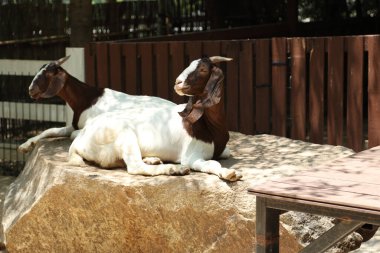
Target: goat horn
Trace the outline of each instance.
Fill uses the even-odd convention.
[[[57,65],[62,65],[65,61],[69,59],[70,55],[69,55],[67,56],[66,56],[60,59],[55,62]]]
[[[220,56],[213,56],[208,58],[210,59],[212,63],[216,63],[220,62],[229,61],[233,60],[233,58],[229,58]]]

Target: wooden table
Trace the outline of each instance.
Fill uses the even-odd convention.
[[[249,193],[256,195],[256,238],[257,242],[256,253],[271,252],[279,252],[279,215],[285,211],[296,211],[339,218],[341,221],[302,250],[301,252],[323,252],[330,248],[337,242],[366,223],[380,226],[380,146],[350,156],[336,160],[330,163],[312,168],[293,176],[270,180],[262,184],[248,189]]]

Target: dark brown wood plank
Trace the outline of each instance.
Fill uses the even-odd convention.
[[[322,188],[325,190],[330,190],[334,192],[330,194],[344,195],[346,192],[367,195],[371,195],[378,196],[379,192],[380,184],[373,180],[371,180],[375,183],[367,182],[363,180],[357,181],[354,176],[348,177],[344,180],[339,178],[335,179],[331,177],[329,173],[325,174],[325,176],[319,175],[321,177],[316,177],[311,173],[307,174],[295,175],[288,178],[282,178],[278,180],[274,179],[273,181],[284,183],[298,187],[300,191],[302,191],[307,188],[308,189],[312,188],[317,189]]]
[[[238,64],[239,60],[240,46],[239,42],[235,41],[226,41],[222,43],[222,54],[235,60],[227,63],[226,62],[225,81],[224,80],[225,88],[225,94],[224,92],[225,98],[226,112],[229,130],[234,131],[238,131],[239,127],[238,125],[239,119],[238,120],[239,100],[238,102],[239,96],[239,88],[238,84],[239,74]]]
[[[330,37],[327,39],[328,57],[328,89],[327,93],[328,99],[328,104],[327,113],[328,117],[327,124],[327,132],[328,144],[335,145],[343,145],[343,73],[344,51],[343,37]]]
[[[332,247],[341,240],[348,236],[348,235],[352,233],[365,224],[365,222],[350,220],[346,220],[343,222],[338,223],[331,228],[316,239],[314,240],[301,251],[302,253],[306,253],[325,252]]]
[[[138,53],[140,56],[141,61],[140,70],[138,70],[138,73],[140,73],[141,83],[141,94],[144,95],[152,96],[156,95],[154,90],[153,83],[153,50],[152,43],[138,43],[137,45],[138,49]]]
[[[121,63],[122,59],[121,48],[120,44],[112,44],[112,42],[109,46],[110,66],[110,88],[111,88],[118,91],[123,91],[122,82]]]
[[[169,42],[169,47],[171,63],[170,65],[171,69],[169,71],[170,75],[169,76],[169,81],[170,85],[174,85],[176,77],[184,70],[185,66],[185,46],[184,42]],[[175,93],[174,88],[170,90],[170,95],[171,101],[178,104],[180,103],[184,103],[185,101],[185,97],[182,97]]]
[[[162,42],[154,44],[154,49],[156,57],[156,67],[155,65],[156,71],[156,78],[157,96],[162,97],[160,98],[170,99],[169,93],[169,89],[173,89],[174,83],[169,83],[168,71],[169,59],[169,50],[168,43]]]
[[[316,38],[309,41],[310,48],[310,75],[309,106],[309,118],[310,124],[309,137],[309,141],[314,143],[323,144],[324,130],[324,75],[325,53],[325,44],[323,38]]]
[[[109,87],[109,63],[108,48],[108,44],[104,42],[100,43],[96,43],[95,45],[96,51],[96,64],[97,76],[96,74],[97,83],[98,87],[102,87],[105,88]]]
[[[270,68],[270,40],[266,39],[256,40],[255,47],[255,59],[256,71],[255,69],[256,79],[255,91],[256,97],[256,110],[255,114],[256,118],[255,120],[257,133],[270,133],[270,86],[271,82],[270,77],[271,77]]]
[[[125,67],[124,71],[125,77],[125,92],[132,95],[136,95],[137,93],[137,47],[135,43],[125,43],[124,45],[123,43],[123,48]]]
[[[94,50],[94,44],[92,43],[90,43],[85,46],[84,54],[85,52],[85,82],[89,85],[95,86],[96,85],[95,76],[95,60],[96,56],[93,54],[97,51]]]
[[[371,166],[375,167],[379,167],[380,161],[380,146],[375,146],[375,147],[360,152],[352,155],[334,160],[333,161],[329,163],[325,163],[321,165],[317,166],[317,168],[326,166],[335,168],[335,166],[340,167],[344,166],[341,164],[348,165],[349,170],[353,168],[356,162],[358,167],[362,167],[362,170],[364,170]]]
[[[321,188],[308,187],[305,185],[295,185],[281,182],[281,181],[270,180],[265,183],[261,185],[258,185],[248,190],[251,192],[267,194],[294,199],[313,201],[320,203],[321,205],[326,204],[330,204],[338,206],[354,207],[359,208],[380,211],[380,195],[368,195],[361,193],[350,192],[335,190]]]
[[[291,71],[292,75],[291,84],[291,116],[292,120],[291,131],[291,139],[306,140],[306,60],[305,56],[306,42],[304,38],[295,38],[290,40],[291,51]]]
[[[326,174],[330,178],[334,178],[338,179],[342,181],[349,181],[358,183],[369,184],[374,184],[380,187],[380,183],[378,179],[380,176],[379,170],[373,167],[370,169],[359,170],[363,167],[358,167],[354,165],[352,167],[348,166],[344,169],[340,169],[336,167],[332,167],[312,168],[314,170],[303,173],[301,171],[300,175],[304,176],[308,176],[317,179],[317,178],[322,179],[326,178]],[[351,169],[353,173],[349,173],[346,171],[351,171]]]
[[[221,44],[220,41],[204,41],[203,44],[203,56],[207,56],[208,57],[212,56],[216,56],[220,55]]]
[[[334,161],[320,165],[315,167],[311,170],[304,171],[302,174],[307,175],[311,174],[313,176],[329,174],[333,178],[353,178],[352,181],[363,181],[363,177],[369,177],[364,180],[368,182],[377,183],[378,179],[380,176],[379,168],[380,160],[380,146],[375,147],[350,156],[334,160]]]
[[[253,41],[248,40],[241,42],[241,49],[239,59],[239,87],[235,87],[239,89],[239,132],[246,134],[255,134],[255,126],[254,122],[255,114],[255,101],[253,73],[254,69],[253,46]],[[233,64],[237,64],[235,59]],[[228,84],[233,86],[235,84]]]
[[[185,44],[186,55],[188,56],[188,62],[185,62],[185,64],[188,64],[194,60],[198,59],[202,57],[202,43],[199,41],[187,41]]]
[[[366,221],[366,215],[380,214],[380,183],[378,180],[380,173],[378,169],[380,162],[380,146],[378,146],[347,157],[344,157],[327,164],[320,165],[309,170],[305,170],[293,176],[269,180],[262,184],[250,188],[249,192],[261,196],[265,196],[266,199],[290,201],[294,203],[294,209],[285,209],[288,210],[301,210],[297,207],[297,203],[308,203],[311,212],[320,212],[320,208],[331,208],[347,211],[347,215],[357,215],[351,212],[360,212]]]
[[[368,49],[368,143],[369,147],[373,147],[380,144],[380,63],[378,58],[378,54],[380,51],[380,36],[376,35],[367,37]]]
[[[287,111],[286,113],[287,105],[287,61],[286,38],[273,38],[272,41],[272,134],[280,136],[286,136],[287,120]]]
[[[346,220],[356,220],[363,221],[370,224],[380,224],[380,212],[373,210],[354,207],[343,206],[325,203],[318,202],[309,200],[302,200],[294,198],[290,198],[267,194],[258,193],[254,192],[254,189],[248,189],[249,193],[253,194],[259,197],[262,197],[266,199],[266,203],[268,207],[283,210],[290,210],[308,213],[311,213],[324,216],[334,217]],[[252,192],[249,190],[253,190]]]
[[[363,37],[357,36],[352,37],[346,37],[347,53],[347,80],[348,84],[347,91],[347,146],[357,152],[361,151],[363,148],[363,72],[364,42]]]

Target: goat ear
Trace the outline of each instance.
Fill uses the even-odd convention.
[[[194,103],[193,98],[194,97],[190,97],[188,102],[185,108],[182,112],[179,112],[179,115],[191,123],[194,123],[199,120],[202,116],[204,112],[204,108],[202,102],[199,100]]]
[[[70,58],[70,55],[69,55],[67,56],[66,56],[54,62],[56,63],[56,64],[60,66],[61,65]]]
[[[51,80],[47,89],[41,96],[43,98],[49,98],[54,96],[58,94],[59,92],[63,87],[65,83],[66,79],[66,73],[62,71],[59,71],[53,78],[52,76],[52,80]]]
[[[211,74],[205,88],[205,92],[207,93],[207,97],[202,101],[203,106],[207,108],[219,103],[221,99],[223,90],[223,83],[224,77],[223,73],[221,69],[215,66],[211,69]]]

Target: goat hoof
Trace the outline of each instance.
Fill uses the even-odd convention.
[[[163,163],[160,158],[156,157],[145,157],[144,159],[143,157],[143,161],[145,164],[152,165],[156,165],[163,164]]]
[[[29,143],[31,142],[26,142],[22,144],[18,147],[17,151],[18,149],[18,152],[24,153],[28,153],[29,152],[33,149],[34,145],[34,143],[33,142]]]
[[[237,181],[242,178],[242,177],[241,173],[238,172],[233,169],[226,169],[226,171],[220,176],[221,178],[231,182],[233,181]]]
[[[186,175],[190,174],[190,168],[188,167],[181,167],[182,173],[182,175]]]
[[[188,167],[183,166],[179,165],[173,165],[175,166],[171,169],[170,174],[173,175],[186,175],[190,173],[190,168]]]
[[[69,157],[68,164],[71,166],[82,167],[86,166],[86,164],[83,160],[79,155],[72,155]]]

